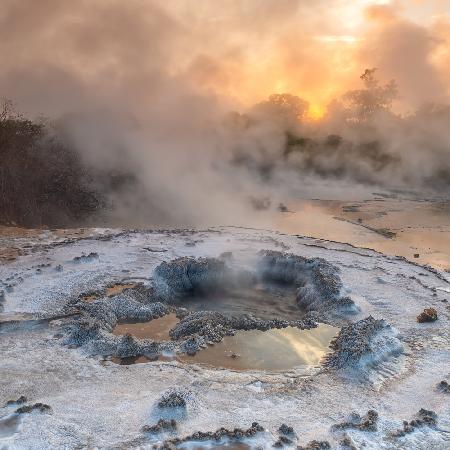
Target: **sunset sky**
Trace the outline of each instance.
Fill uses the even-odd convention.
[[[183,52],[184,59],[177,60],[175,70],[185,70],[193,80],[203,87],[212,89],[219,94],[227,94],[245,103],[252,103],[274,92],[290,92],[307,99],[311,104],[311,115],[320,115],[329,101],[356,83],[359,75],[365,67],[378,67],[380,76],[386,80],[396,78],[401,88],[402,100],[405,107],[415,107],[424,100],[442,99],[443,90],[448,93],[448,76],[450,72],[450,2],[443,0],[376,1],[366,0],[330,0],[326,1],[286,0],[282,1],[234,1],[216,2],[198,2],[199,6],[193,9],[190,1],[169,2],[170,10],[179,21],[189,27],[195,38],[195,54]],[[420,92],[424,82],[428,84],[426,92]]]
[[[358,85],[358,76],[368,67],[377,67],[381,80],[397,79],[400,89],[400,99],[396,107],[403,111],[413,109],[425,102],[447,99],[449,91],[450,67],[450,2],[446,0],[234,0],[213,1],[203,0],[168,0],[94,1],[62,2],[54,0],[4,0],[0,6],[0,50],[2,54],[2,73],[0,77],[0,95],[14,98],[29,111],[60,112],[62,100],[69,104],[98,89],[122,89],[133,84],[141,97],[155,89],[155,79],[177,80],[202,95],[212,96],[232,106],[248,106],[274,93],[289,92],[310,101],[310,117],[320,117],[331,99]],[[71,97],[77,89],[83,93]]]

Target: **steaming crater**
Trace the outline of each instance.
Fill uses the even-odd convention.
[[[122,291],[116,295],[79,305],[84,311],[83,318],[75,320],[70,329],[68,341],[71,345],[82,346],[92,353],[133,362],[144,362],[139,357],[154,359],[167,354],[186,354],[192,356],[200,352],[198,359],[181,358],[182,361],[198,362],[230,368],[287,370],[300,365],[309,365],[309,354],[319,353],[321,358],[315,358],[311,365],[317,365],[326,352],[331,339],[337,332],[322,326],[313,331],[318,326],[317,319],[330,321],[358,310],[350,298],[341,296],[342,285],[337,268],[325,260],[266,250],[262,250],[251,258],[244,261],[233,258],[231,253],[219,258],[195,258],[185,257],[163,262],[154,269],[153,283],[149,288],[145,299],[133,297],[133,288]],[[246,353],[245,362],[232,363],[225,355],[231,356]],[[213,349],[204,348],[219,343],[225,338],[225,343]]]

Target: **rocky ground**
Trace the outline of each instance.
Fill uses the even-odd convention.
[[[391,256],[330,241],[242,228],[216,228],[203,231],[130,231],[97,229],[66,235],[54,232],[29,233],[14,240],[15,254],[0,267],[0,344],[1,350],[0,407],[0,446],[13,449],[86,448],[228,448],[259,448],[352,449],[442,449],[450,447],[449,362],[450,274]],[[175,360],[157,360],[135,365],[116,365],[110,358],[145,354],[156,358],[169,350],[176,352],[201,351],[202,347],[240,329],[264,329],[292,325],[302,328],[314,327],[322,321],[341,328],[321,366],[307,376],[297,368],[281,373],[228,370],[185,363]],[[304,315],[291,322],[274,317],[270,321],[251,316],[230,318],[220,313],[192,312],[172,300],[194,290],[212,291],[223,285],[246,285],[259,276],[290,284],[297,290],[297,302]],[[148,320],[174,311],[182,321],[171,331],[172,342],[159,343],[112,335],[112,326],[124,319]],[[108,297],[107,288],[119,282],[133,286]],[[435,311],[426,322],[416,318],[426,309]]]

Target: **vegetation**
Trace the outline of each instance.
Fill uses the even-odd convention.
[[[343,101],[346,107],[348,114],[347,120],[357,122],[364,122],[370,120],[376,113],[383,112],[389,112],[393,102],[396,98],[398,93],[396,82],[392,80],[388,83],[382,86],[376,78],[375,73],[377,68],[367,69],[360,77],[364,84],[364,89],[360,89],[348,91],[343,97]]]
[[[94,174],[89,172],[83,165],[77,153],[59,141],[44,123],[37,123],[24,118],[15,112],[11,102],[5,101],[0,111],[0,222],[4,224],[15,224],[23,226],[64,226],[82,221],[105,205],[105,200],[93,187]]]

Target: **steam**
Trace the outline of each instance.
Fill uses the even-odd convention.
[[[303,190],[308,179],[333,178],[398,187],[449,189],[450,169],[450,110],[444,106],[423,106],[430,102],[448,102],[448,44],[443,40],[450,37],[450,24],[444,16],[431,25],[418,25],[406,19],[393,7],[368,9],[368,26],[352,44],[331,43],[320,36],[342,34],[330,13],[330,2],[283,0],[272,1],[226,2],[226,8],[211,1],[173,2],[130,0],[62,2],[55,0],[4,0],[0,8],[0,49],[2,56],[0,95],[14,100],[27,115],[48,117],[59,136],[79,151],[86,165],[132,173],[138,182],[113,199],[116,220],[151,225],[203,226],[211,223],[248,224],[255,220],[254,200],[269,199],[272,206]],[[404,114],[403,118],[385,111],[372,117],[370,123],[351,123],[345,115],[345,105],[334,103],[321,123],[310,123],[304,110],[302,121],[262,101],[275,91],[292,92],[311,104],[316,97],[327,103],[350,89],[360,89],[358,75],[367,67],[378,67],[380,77],[397,80],[401,96],[393,106]],[[263,215],[257,215],[258,224],[264,227]]]

